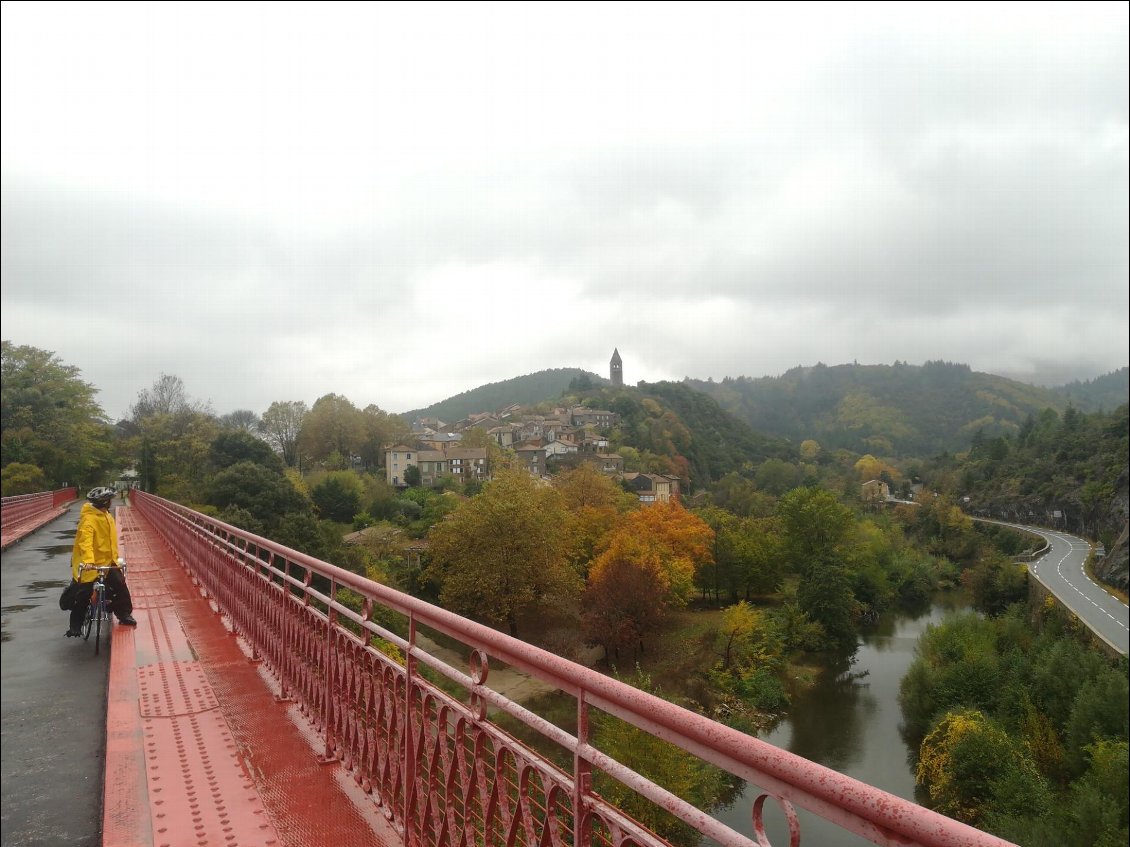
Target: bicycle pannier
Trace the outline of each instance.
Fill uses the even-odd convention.
[[[77,581],[72,581],[69,585],[65,587],[59,599],[60,610],[69,611],[73,609],[80,594],[83,588],[83,584]]]

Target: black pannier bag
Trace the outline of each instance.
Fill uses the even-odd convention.
[[[84,585],[77,581],[72,581],[63,591],[59,599],[59,605],[61,610],[68,611],[72,610],[74,607]]]

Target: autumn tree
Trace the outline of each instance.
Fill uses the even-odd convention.
[[[583,463],[554,477],[554,487],[561,493],[564,506],[570,517],[570,536],[573,541],[570,556],[579,574],[585,575],[599,545],[615,525],[621,515],[634,506],[636,498],[623,490],[607,476],[588,463]]]
[[[715,689],[738,701],[739,709],[750,706],[762,712],[776,711],[786,706],[790,701],[778,675],[784,663],[787,646],[785,631],[778,617],[754,608],[744,600],[725,609],[715,644],[720,660],[709,675]]]
[[[497,446],[498,442],[492,437],[486,429],[481,426],[474,426],[463,431],[459,446],[465,448],[488,448],[492,446]]]
[[[700,518],[675,503],[658,503],[628,512],[610,533],[606,546],[591,565],[585,597],[585,627],[589,638],[614,651],[629,644],[641,650],[643,639],[657,628],[669,608],[685,605],[692,593],[697,569],[712,563],[713,530]]]
[[[922,742],[917,769],[917,781],[927,791],[933,809],[975,826],[981,823],[990,810],[1009,815],[1039,815],[1049,800],[1049,793],[1028,752],[991,719],[978,710],[962,709],[945,715]]]
[[[799,453],[803,459],[810,462],[816,460],[822,451],[822,447],[818,442],[812,439],[806,439],[800,444]]]
[[[463,503],[429,533],[429,560],[426,577],[440,586],[440,601],[453,611],[507,627],[511,635],[517,635],[520,616],[539,609],[571,607],[580,592],[581,582],[567,563],[568,540],[565,530],[565,514],[559,493],[541,485],[526,472],[503,467],[478,495]]]
[[[693,593],[696,570],[712,562],[714,532],[707,523],[675,501],[647,505],[628,513],[612,533],[608,546],[595,560],[589,575],[595,579],[602,568],[617,559],[625,559],[655,570],[661,579],[666,602],[678,606],[685,605]]]
[[[583,596],[582,624],[587,640],[603,647],[607,657],[619,659],[622,651],[631,650],[633,657],[643,650],[645,637],[660,627],[668,612],[665,581],[656,562],[641,551],[637,556],[626,555],[609,558],[591,574]]]
[[[262,416],[259,423],[259,431],[280,454],[286,466],[291,467],[297,466],[299,460],[298,441],[304,422],[309,410],[302,401],[275,401]]]

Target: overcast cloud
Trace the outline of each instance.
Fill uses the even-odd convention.
[[[2,7],[3,339],[54,351],[98,388],[106,414],[117,419],[163,372],[181,377],[189,394],[222,413],[336,393],[398,413],[483,384],[550,367],[582,367],[606,376],[613,347],[623,355],[626,381],[776,375],[796,365],[944,360],[1044,384],[1092,378],[1128,364],[1128,4],[613,4],[4,3]]]

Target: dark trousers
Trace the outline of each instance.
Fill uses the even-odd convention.
[[[123,574],[120,568],[114,568],[105,574],[106,596],[111,603],[111,610],[119,620],[132,614],[132,600]],[[93,590],[93,582],[87,584],[88,590],[81,591],[74,607],[70,613],[70,629],[75,632],[81,627],[88,608]]]

